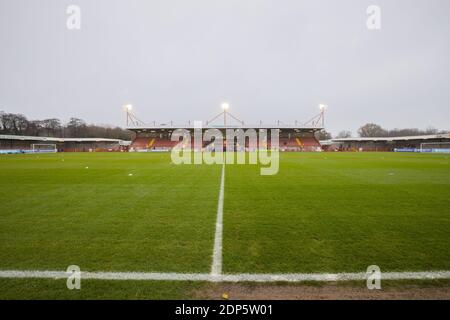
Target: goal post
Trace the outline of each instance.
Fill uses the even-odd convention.
[[[421,142],[419,151],[425,153],[450,153],[450,142],[428,142],[426,143],[422,143]]]
[[[56,153],[57,151],[57,145],[55,144],[33,144],[31,145],[32,149],[32,152],[35,153]]]

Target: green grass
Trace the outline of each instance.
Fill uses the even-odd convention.
[[[211,242],[214,237],[214,229],[220,174],[220,166],[176,166],[171,164],[167,154],[79,154],[0,156],[0,202],[2,206],[0,218],[0,269],[12,269],[65,270],[68,265],[75,264],[85,270],[206,272],[210,270]]]
[[[228,165],[226,169],[223,247],[223,268],[226,273],[342,272],[363,271],[370,265],[377,264],[384,271],[411,271],[450,270],[450,168],[449,155],[380,153],[283,153],[281,157],[279,174],[272,176],[261,176],[257,165]],[[169,153],[67,153],[42,155],[0,155],[0,270],[65,270],[68,265],[77,264],[82,270],[97,271],[192,272],[210,272],[221,170],[219,165],[171,165]],[[65,289],[65,281],[37,279],[0,279],[0,286],[7,289],[0,293],[0,298],[169,298],[190,297],[190,290],[200,285],[186,282],[82,281],[82,292],[75,293]]]
[[[450,270],[450,168],[448,156],[386,153],[343,153],[283,154],[279,174],[274,176],[261,176],[257,167],[228,166],[225,194],[224,239],[224,270],[231,273],[248,272],[260,273],[315,272],[355,272],[364,270],[371,264],[379,265],[382,271],[401,271]]]
[[[155,281],[114,281],[92,280],[82,280],[80,290],[68,290],[66,284],[66,280],[40,279],[0,279],[0,298],[4,300],[30,299],[37,300],[48,299],[53,300],[108,299],[106,300],[128,299],[132,300],[189,299],[195,298],[195,291],[205,286],[203,282]]]

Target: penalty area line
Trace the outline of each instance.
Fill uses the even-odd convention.
[[[102,280],[133,280],[137,281],[141,280],[164,281],[193,281],[216,282],[303,282],[307,281],[328,282],[360,280],[367,280],[367,274],[363,272],[359,273],[302,273],[280,274],[219,274],[197,273],[166,273],[144,272],[88,272],[81,271],[81,279]],[[427,272],[387,272],[381,273],[381,280],[423,280],[450,279],[450,271],[429,271]],[[21,279],[26,278],[57,279],[66,279],[72,274],[64,271],[11,270],[0,270],[0,278],[17,278]]]

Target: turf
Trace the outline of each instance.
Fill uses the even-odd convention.
[[[65,270],[70,264],[78,265],[84,270],[205,272],[209,271],[217,203],[217,197],[221,170],[218,166],[176,166],[171,164],[167,154],[100,154],[76,153],[70,154],[7,156],[0,157],[0,202],[2,206],[0,218],[0,269],[12,269]]]
[[[369,265],[376,264],[384,271],[411,271],[450,270],[450,168],[449,155],[380,153],[282,153],[279,173],[274,176],[261,176],[257,165],[226,165],[223,243],[223,268],[226,273],[342,272],[364,271]],[[97,271],[196,272],[210,272],[221,170],[219,165],[171,165],[169,153],[67,153],[42,155],[0,155],[0,269],[41,270],[65,270],[68,265],[77,264],[82,270]],[[0,282],[8,288],[0,297],[33,297],[90,298],[94,297],[129,298],[175,298],[188,296],[193,283],[165,282],[133,282],[125,289],[127,282],[101,281],[83,281],[90,289],[84,293],[58,293],[61,281],[45,280],[4,280]]]
[[[42,279],[0,279],[0,298],[5,300],[30,299],[36,300],[45,299],[56,300],[105,299],[109,300],[122,299],[138,300],[147,299],[155,300],[166,299],[193,299],[195,290],[202,288],[205,284],[201,282],[179,282],[157,281],[113,281],[91,280],[82,280],[81,286],[81,290],[69,290],[67,289],[65,280]]]
[[[260,176],[258,167],[228,166],[226,175],[224,228],[224,271],[231,273],[249,272],[256,273],[320,272],[361,272],[371,265],[378,265],[382,271],[409,271],[450,270],[450,167],[447,155],[428,155],[385,153],[284,153],[282,159],[279,174],[274,176]]]

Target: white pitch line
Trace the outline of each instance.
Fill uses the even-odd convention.
[[[219,274],[193,273],[174,273],[120,272],[85,272],[81,271],[81,279],[104,280],[132,280],[139,281],[143,280],[162,281],[193,281],[222,282],[302,282],[307,281],[328,282],[362,280],[367,280],[367,274],[363,272],[359,273],[303,273],[281,274]],[[427,272],[381,272],[381,280],[421,280],[450,279],[450,271],[429,271]],[[64,271],[44,271],[22,270],[2,270],[0,273],[0,278],[35,278],[58,279],[67,279],[71,274]]]
[[[211,268],[211,276],[218,277],[222,272],[222,246],[223,224],[223,212],[224,196],[225,174],[225,164],[224,162],[222,169],[220,187],[218,203],[217,216],[215,232],[215,237],[213,255],[213,260]]]

